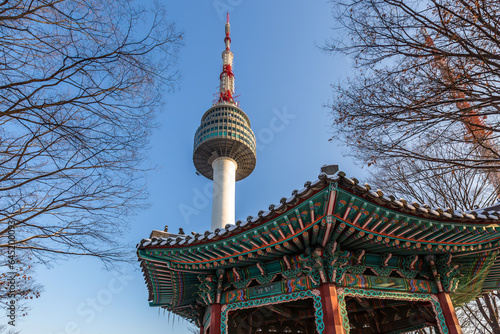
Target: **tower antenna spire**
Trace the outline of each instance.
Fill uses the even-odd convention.
[[[226,102],[235,103],[234,98],[233,99],[235,88],[234,79],[234,75],[232,70],[233,60],[234,56],[230,49],[231,40],[230,35],[229,12],[227,14],[227,21],[225,25],[225,36],[224,40],[225,44],[225,49],[222,53],[223,66],[222,71],[220,75],[220,89],[218,102]]]

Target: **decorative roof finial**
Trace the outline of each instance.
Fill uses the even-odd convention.
[[[219,98],[218,102],[228,102],[235,103],[233,97],[234,92],[235,88],[234,83],[234,75],[232,71],[233,58],[233,54],[230,50],[230,45],[231,41],[230,34],[229,13],[227,13],[227,21],[225,25],[225,36],[224,41],[226,47],[222,54],[223,63],[223,67],[222,72],[220,76],[220,91]]]

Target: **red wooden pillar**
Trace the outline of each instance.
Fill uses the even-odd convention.
[[[337,290],[334,284],[325,283],[320,286],[321,299],[323,312],[323,321],[325,325],[325,330],[322,332],[325,334],[346,334],[342,325],[342,318],[340,313],[340,309],[337,296]]]
[[[204,326],[201,326],[200,329],[200,334],[204,334]]]
[[[442,309],[446,324],[449,330],[449,334],[463,334],[462,330],[457,318],[454,307],[450,298],[449,293],[441,292],[437,296]]]
[[[211,304],[211,310],[210,321],[209,334],[221,334],[221,305],[219,304]]]

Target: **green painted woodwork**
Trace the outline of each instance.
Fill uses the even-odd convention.
[[[435,282],[425,280],[409,279],[390,277],[383,277],[353,274],[346,274],[341,286],[353,288],[373,288],[383,290],[423,293],[438,293],[439,291]]]
[[[227,291],[222,294],[221,302],[225,304],[244,301],[264,297],[284,294],[306,290],[318,287],[306,275],[301,277],[295,278],[288,280],[271,283],[237,290]]]
[[[348,314],[345,299],[347,296],[363,298],[382,299],[402,300],[409,301],[426,301],[431,302],[441,334],[445,334],[449,333],[445,320],[444,315],[439,302],[436,296],[430,294],[414,293],[392,292],[366,289],[346,288],[339,288],[337,292],[342,320],[343,326],[347,334],[350,334],[350,328]]]
[[[492,252],[485,255],[481,254],[472,256],[471,262],[463,262],[460,268],[463,276],[460,277],[454,294],[451,294],[451,298],[455,306],[459,306],[466,303],[475,298],[483,292],[483,284],[491,268],[497,257],[497,252]],[[500,276],[497,272],[494,276],[499,277]],[[498,285],[493,289],[499,289]],[[448,277],[444,276],[445,282]]]
[[[316,329],[318,334],[322,334],[325,327],[323,320],[323,314],[320,294],[318,290],[307,290],[298,292],[276,296],[246,301],[227,304],[222,306],[221,319],[221,334],[227,334],[228,313],[234,310],[261,307],[265,305],[271,305],[283,303],[296,300],[312,298],[315,312]]]

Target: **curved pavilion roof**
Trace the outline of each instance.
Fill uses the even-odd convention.
[[[496,255],[500,246],[500,212],[496,206],[467,212],[438,208],[433,208],[383,194],[380,190],[374,191],[367,185],[360,185],[356,179],[347,178],[344,173],[340,172],[333,176],[321,174],[315,182],[306,182],[302,190],[293,192],[291,197],[281,199],[279,205],[271,205],[267,211],[260,211],[257,216],[213,232],[208,231],[194,236],[169,234],[161,231],[153,231],[149,239],[143,239],[138,246],[138,254],[148,287],[150,306],[161,306],[183,316],[190,317],[183,309],[189,308],[199,297],[197,293],[198,275],[214,273],[217,268],[250,267],[260,262],[271,263],[278,261],[284,256],[303,253],[307,248],[323,246],[334,239],[342,250],[363,250],[372,254],[417,255],[427,255],[452,254],[454,262],[458,264],[467,277],[463,281],[477,293],[484,291],[499,289],[500,261],[496,261]],[[234,278],[229,270],[228,279]]]

